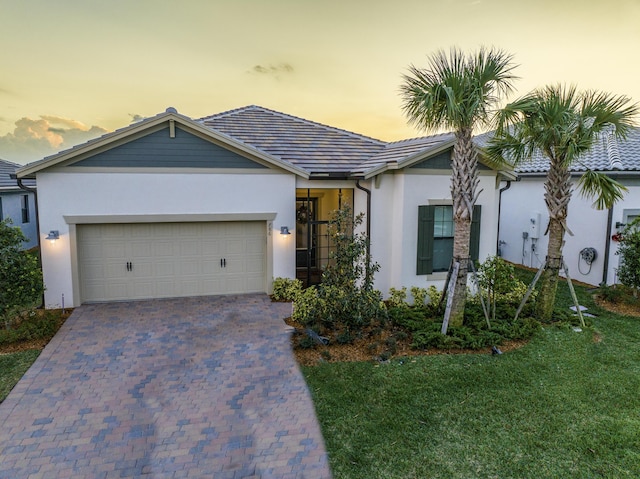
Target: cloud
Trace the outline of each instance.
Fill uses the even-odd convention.
[[[33,119],[24,117],[15,122],[15,130],[0,137],[0,158],[22,164],[38,160],[50,155],[105,134],[108,130],[98,126],[88,127],[79,121],[51,115],[41,115],[39,119]]]
[[[131,117],[131,123],[135,123],[141,121],[145,119],[145,117],[141,115],[137,114],[132,114],[131,113],[127,114]]]
[[[294,67],[288,63],[280,63],[275,65],[271,64],[266,65],[260,65],[260,64],[253,66],[251,70],[247,73],[261,75],[272,76],[278,80],[280,80],[280,74],[290,74],[294,73]]]

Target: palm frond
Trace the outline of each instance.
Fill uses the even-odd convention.
[[[512,91],[512,83],[516,78],[513,74],[512,56],[500,50],[482,48],[474,55],[467,56],[460,49],[453,47],[448,53],[443,50],[439,50],[429,57],[427,68],[417,68],[411,64],[408,74],[404,75],[400,91],[403,102],[402,107],[410,123],[428,131],[435,131],[439,129],[459,130],[473,128],[478,124],[489,124],[501,95]]]
[[[624,193],[628,191],[626,187],[603,173],[589,169],[579,178],[578,183],[580,189],[581,195],[586,198],[591,198],[595,199],[593,206],[599,210],[610,208],[618,201],[624,197]]]

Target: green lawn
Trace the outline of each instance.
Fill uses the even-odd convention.
[[[29,351],[0,355],[0,403],[4,400],[15,385],[28,369],[41,352],[38,350],[29,350]]]
[[[396,478],[640,478],[640,320],[598,311],[584,288],[577,288],[581,303],[600,315],[586,331],[576,332],[569,327],[549,326],[542,330],[523,348],[500,356],[451,354],[393,361],[389,364],[351,363],[324,364],[302,369],[314,397],[335,478],[391,479]],[[561,305],[570,300],[563,284],[558,296]]]

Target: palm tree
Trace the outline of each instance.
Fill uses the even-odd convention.
[[[475,129],[490,124],[502,95],[512,91],[513,73],[512,56],[500,50],[483,48],[467,57],[459,48],[452,48],[448,54],[442,49],[429,57],[427,69],[410,66],[408,75],[403,76],[404,82],[401,88],[404,111],[410,123],[426,131],[454,130],[455,142],[452,158],[452,172],[451,189],[453,205],[454,236],[453,257],[460,265],[458,276],[452,279],[455,283],[450,313],[450,325],[462,325],[466,298],[467,276],[473,207],[481,191],[478,191],[477,154],[472,138]]]
[[[507,161],[515,165],[526,161],[536,154],[543,154],[549,160],[549,168],[544,185],[545,192],[544,196],[549,215],[549,223],[545,234],[549,235],[548,250],[535,312],[541,320],[551,319],[554,307],[559,271],[562,265],[562,251],[565,232],[572,234],[566,223],[569,203],[572,195],[571,167],[579,162],[581,157],[591,149],[602,133],[612,133],[623,139],[631,127],[639,106],[630,103],[630,98],[594,91],[578,92],[574,86],[567,87],[556,85],[539,89],[507,105],[497,117],[497,128],[485,151],[489,158],[495,161]],[[577,182],[583,196],[595,199],[594,206],[599,209],[608,208],[623,196],[624,186],[602,173],[586,169]]]

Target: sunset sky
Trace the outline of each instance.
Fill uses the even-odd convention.
[[[482,45],[499,47],[515,55],[518,94],[523,94],[536,87],[557,83],[576,83],[580,89],[598,89],[629,96],[640,102],[640,0],[270,0],[55,0],[0,0],[0,158],[24,164],[166,109],[169,105],[193,119],[252,103],[385,140],[395,140],[424,134],[405,123],[398,90],[409,65],[426,66],[429,53],[455,45],[472,52]]]

